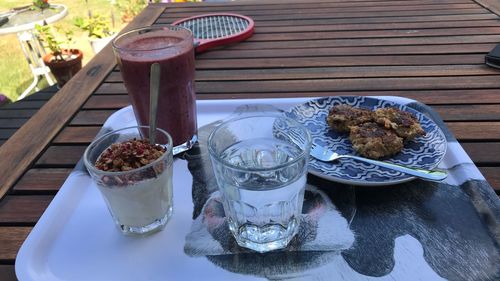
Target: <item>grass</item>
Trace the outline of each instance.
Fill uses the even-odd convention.
[[[12,101],[18,100],[16,99],[31,83],[33,78],[31,72],[22,52],[20,45],[15,34],[0,35],[0,74],[0,92],[6,96]],[[83,51],[84,55],[84,64],[90,60],[94,55],[87,34],[77,27],[73,25],[73,19],[77,16],[86,17],[88,9],[95,13],[99,13],[103,15],[111,15],[112,10],[115,15],[117,26],[115,26],[115,31],[119,31],[125,24],[121,23],[120,17],[120,11],[110,3],[110,0],[88,0],[87,4],[85,0],[55,0],[50,3],[65,4],[68,8],[68,13],[65,18],[51,25],[58,26],[64,29],[69,29],[74,31],[74,42],[73,46]],[[0,11],[10,10],[10,8],[22,6],[32,3],[32,1],[26,0],[22,1],[16,0],[0,0]],[[47,86],[47,82],[43,79],[38,86],[41,89]]]

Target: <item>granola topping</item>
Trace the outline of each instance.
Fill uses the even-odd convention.
[[[160,145],[154,144],[150,144],[148,139],[139,140],[134,138],[135,139],[120,143],[114,143],[103,152],[95,163],[97,169],[109,172],[114,172],[127,171],[145,166],[162,156],[166,149]]]

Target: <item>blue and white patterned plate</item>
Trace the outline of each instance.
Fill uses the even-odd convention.
[[[423,114],[409,107],[389,101],[375,98],[351,96],[337,96],[311,100],[303,104],[296,106],[285,112],[285,115],[303,124],[309,129],[314,143],[328,147],[340,154],[356,154],[349,139],[347,134],[339,133],[329,128],[326,118],[331,107],[340,104],[346,104],[356,107],[362,107],[372,109],[388,107],[395,107],[413,113],[417,118],[427,134],[405,144],[403,150],[394,156],[383,161],[425,169],[433,169],[440,163],[446,153],[447,143],[445,136],[439,127],[433,121]],[[321,162],[311,157],[309,165],[309,172],[320,177],[337,182],[356,185],[375,186],[396,184],[412,180],[415,177],[351,159],[343,159],[333,162]]]

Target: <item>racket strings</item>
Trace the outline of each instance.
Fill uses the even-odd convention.
[[[249,21],[243,18],[236,17],[232,16],[209,16],[194,19],[180,23],[180,25],[191,30],[195,39],[215,39],[227,37],[244,31],[249,25]]]

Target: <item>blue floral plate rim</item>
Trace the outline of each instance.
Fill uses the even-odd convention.
[[[372,109],[386,107],[396,107],[402,110],[410,112],[415,115],[426,132],[426,136],[418,138],[411,142],[406,143],[403,151],[392,157],[383,160],[390,162],[425,169],[433,169],[443,160],[447,149],[447,141],[445,135],[436,123],[423,113],[407,106],[393,101],[373,97],[359,96],[332,96],[313,99],[293,107],[283,112],[286,116],[296,120],[304,125],[309,129],[314,143],[332,148],[339,153],[356,154],[346,134],[341,134],[330,129],[326,121],[329,108],[335,105],[344,104]],[[379,186],[399,184],[413,180],[415,177],[367,164],[351,159],[342,159],[336,162],[322,162],[311,157],[309,164],[309,172],[314,175],[332,181],[346,184],[364,186]]]

